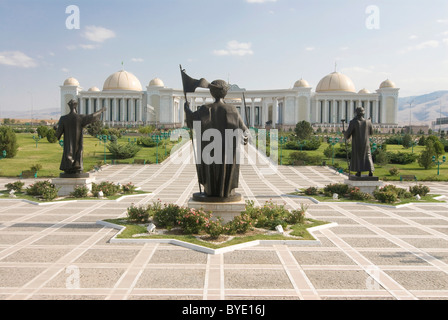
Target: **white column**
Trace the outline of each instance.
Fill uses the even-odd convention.
[[[251,98],[251,104],[250,121],[250,126],[254,127],[255,125],[255,99],[253,98]]]
[[[273,116],[273,120],[272,118],[273,124],[273,128],[276,128],[276,125],[278,121],[278,99],[276,98],[274,98],[273,107],[273,112],[272,110]]]
[[[268,106],[264,98],[262,100],[261,106],[262,104],[262,117],[261,122],[262,128],[266,128],[266,123],[268,120]]]
[[[319,123],[319,119],[318,114],[319,116],[320,103],[318,99],[316,97],[315,103],[315,107],[311,109],[312,113],[312,117],[311,122],[318,123]]]
[[[112,114],[112,118],[111,120],[115,122],[116,121],[118,121],[118,100],[117,98],[113,98],[112,103],[113,112]]]
[[[332,123],[337,123],[337,111],[338,113],[336,101],[337,100],[333,99],[332,104],[331,117],[332,115]]]
[[[329,109],[328,100],[326,99],[322,102],[324,103],[323,112],[323,121],[321,122],[326,123],[330,122],[329,121],[328,117],[329,113]]]
[[[378,102],[379,101],[375,100],[373,102],[373,114],[372,121],[375,123],[379,122],[378,121]]]
[[[243,121],[243,123],[246,123],[246,112],[244,103],[242,100],[240,107],[241,113],[241,117]]]

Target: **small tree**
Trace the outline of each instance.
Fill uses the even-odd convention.
[[[305,121],[298,122],[295,128],[295,133],[299,140],[306,140],[310,139],[313,133],[313,131],[312,127],[310,123],[304,120]]]
[[[17,139],[15,134],[14,131],[9,127],[3,126],[1,127],[0,128],[0,153],[4,151],[6,151],[6,158],[12,158],[16,156],[18,149]]]
[[[48,133],[49,129],[47,126],[41,125],[39,127],[38,125],[37,131],[38,135],[42,138],[46,138]]]
[[[418,159],[418,164],[426,170],[427,170],[435,165],[433,161],[432,162],[432,158],[435,154],[434,142],[432,140],[428,139],[427,138],[426,146],[425,150],[421,152],[421,153]]]
[[[97,121],[95,121],[88,126],[87,129],[88,134],[94,137],[101,134],[103,129],[103,122],[99,120]]]
[[[58,141],[56,135],[56,131],[53,129],[49,129],[49,130],[46,136],[49,143],[56,143]]]
[[[402,146],[406,149],[410,148],[412,145],[412,138],[410,134],[405,134],[403,137],[402,142]]]

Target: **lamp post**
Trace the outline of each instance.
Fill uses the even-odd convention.
[[[60,139],[62,140],[59,140],[59,144],[63,149],[64,145],[64,140]]]
[[[339,142],[339,138],[335,137],[337,138],[330,137],[332,138],[329,138],[329,141],[332,146],[332,165],[334,165],[334,159],[335,153],[334,146]]]
[[[303,151],[303,147],[307,144],[306,143],[305,141],[301,142],[300,139],[297,143],[299,148],[300,148],[300,151]]]
[[[414,153],[414,147],[418,145],[417,141],[412,141],[412,153]]]
[[[6,158],[7,154],[6,150],[3,150],[1,154],[0,155],[0,160]]]
[[[40,136],[34,136],[33,134],[33,139],[35,140],[36,144],[36,149],[38,146],[38,142],[43,138],[39,135]]]
[[[437,160],[436,157],[436,156],[433,156],[432,160],[438,167],[438,171],[437,175],[440,175],[440,165],[446,162],[446,156],[443,156],[442,161],[439,161],[437,156]]]
[[[282,157],[283,143],[285,143],[289,140],[287,139],[289,138],[281,136],[279,140],[280,140],[280,165],[282,165]]]
[[[107,164],[106,159],[107,161],[106,156],[106,147],[107,141],[111,141],[111,136],[109,135],[101,135],[97,137],[100,141],[101,142],[103,142],[104,146],[104,164]]]

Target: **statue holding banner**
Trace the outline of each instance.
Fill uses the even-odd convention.
[[[241,142],[247,143],[247,128],[236,107],[226,104],[223,100],[230,88],[224,80],[217,80],[210,83],[204,79],[196,80],[191,78],[181,69],[185,95],[189,92],[194,92],[198,87],[208,88],[215,101],[211,104],[201,106],[194,113],[191,109],[187,99],[184,107],[186,114],[187,126],[191,129],[195,129],[196,138],[193,142],[196,146],[195,157],[199,185],[204,187],[204,192],[192,195],[196,201],[209,202],[229,202],[241,200],[241,195],[235,194],[235,190],[238,186],[240,165],[240,155],[239,151]]]

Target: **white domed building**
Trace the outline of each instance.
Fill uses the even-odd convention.
[[[390,128],[397,127],[398,99],[399,90],[393,82],[388,79],[381,83],[378,89],[373,93],[365,88],[357,91],[354,83],[348,76],[338,72],[333,72],[320,80],[314,92],[312,87],[304,78],[295,82],[293,88],[287,89],[257,90],[246,90],[232,84],[225,101],[236,106],[245,121],[252,127],[264,128],[269,125],[270,127],[288,129],[293,127],[302,120],[308,121],[315,127],[333,128],[340,127],[342,119],[353,120],[355,110],[359,105],[365,108],[366,118],[370,118],[377,128]],[[67,114],[69,110],[67,103],[72,99],[78,99],[79,105],[78,112],[82,114],[92,113],[104,107],[108,108],[102,120],[109,126],[138,126],[150,124],[166,128],[185,127],[185,114],[183,108],[185,101],[183,90],[166,87],[161,78],[153,78],[144,90],[138,77],[129,72],[122,70],[110,75],[105,81],[101,90],[97,87],[92,87],[85,92],[76,78],[67,78],[61,87],[61,115]],[[189,93],[187,97],[193,110],[202,105],[213,102],[209,90],[198,90],[194,93]],[[246,100],[246,109],[241,97],[244,92]]]

